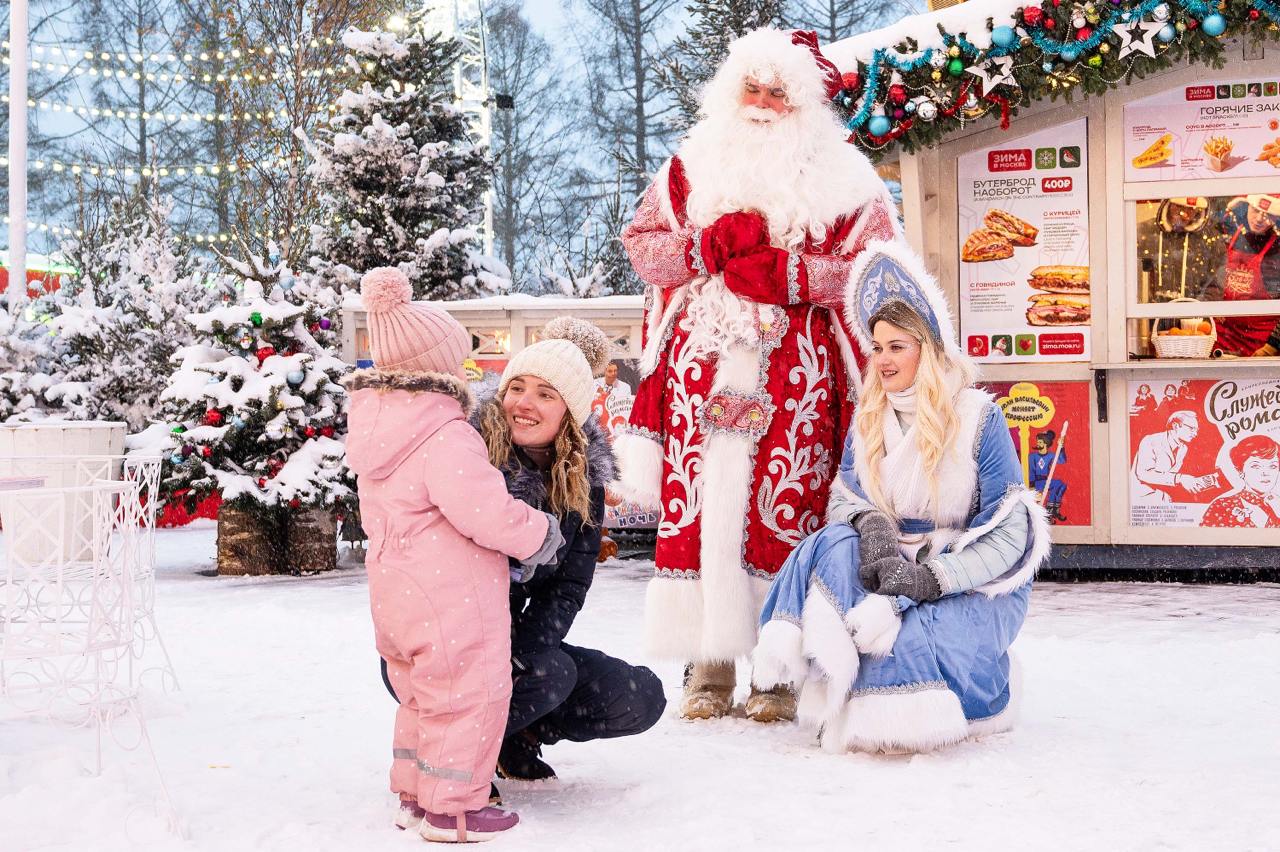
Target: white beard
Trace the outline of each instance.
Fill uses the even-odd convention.
[[[686,345],[693,357],[701,358],[726,349],[729,344],[736,342],[751,346],[759,342],[756,322],[758,307],[753,303],[740,298],[726,288],[721,275],[697,280],[690,288],[683,326],[688,333]]]
[[[726,213],[753,210],[765,216],[773,245],[796,250],[809,238],[821,241],[837,218],[857,210],[870,199],[886,194],[883,183],[865,156],[845,140],[848,135],[826,106],[799,107],[770,121],[751,121],[769,110],[744,109],[733,103],[709,112],[690,131],[678,150],[690,187],[687,210],[692,225],[704,228]]]

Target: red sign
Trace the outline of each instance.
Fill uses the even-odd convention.
[[[1215,99],[1215,90],[1213,85],[1202,85],[1200,86],[1192,86],[1186,87],[1185,93],[1187,101],[1196,101],[1211,100]]]
[[[1039,336],[1039,350],[1041,355],[1084,355],[1084,333],[1044,333]]]
[[[1030,149],[1017,149],[1013,150],[996,150],[988,152],[988,172],[1003,172],[1029,170],[1032,168],[1032,153]]]
[[[1041,184],[1042,190],[1047,193],[1066,192],[1070,192],[1073,188],[1072,178],[1069,176],[1057,176],[1042,178]]]

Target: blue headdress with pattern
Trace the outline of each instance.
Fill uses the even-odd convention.
[[[961,355],[948,304],[935,279],[927,272],[921,259],[901,240],[869,242],[855,260],[846,292],[845,312],[847,321],[854,328],[864,352],[870,353],[872,339],[871,318],[892,303],[898,303],[919,316],[932,334],[935,343],[949,355]]]

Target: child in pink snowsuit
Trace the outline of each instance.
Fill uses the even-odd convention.
[[[385,268],[369,271],[361,281],[376,369],[358,371],[345,380],[352,397],[348,417],[347,460],[358,477],[361,517],[370,542],[366,562],[377,647],[401,703],[395,719],[391,788],[402,798],[398,826],[418,825],[423,838],[448,841],[485,840],[515,825],[519,816],[488,805],[490,785],[503,736],[512,686],[511,671],[508,555],[532,566],[552,561],[562,538],[558,522],[509,495],[502,475],[490,464],[485,443],[467,421],[473,401],[460,367],[470,350],[470,335],[443,310],[412,301],[409,282],[397,269]]]

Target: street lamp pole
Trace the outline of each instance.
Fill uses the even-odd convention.
[[[27,223],[27,111],[28,87],[28,0],[10,0],[10,15],[9,143],[8,147],[9,191],[9,280],[7,296],[9,310],[12,314],[23,304],[27,295],[26,245]]]

